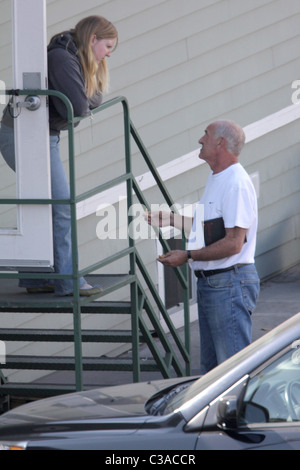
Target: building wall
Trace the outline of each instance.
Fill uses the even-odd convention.
[[[292,82],[297,79],[300,61],[298,52],[300,5],[297,0],[252,0],[245,2],[234,0],[169,0],[165,1],[157,0],[91,0],[84,2],[69,0],[47,0],[48,39],[57,32],[73,27],[82,17],[92,14],[100,14],[110,19],[118,28],[120,39],[119,47],[109,60],[111,75],[111,90],[106,99],[121,94],[128,99],[132,119],[157,167],[171,161],[197,148],[197,142],[207,124],[220,117],[233,119],[245,126],[279,110],[291,104]],[[123,134],[121,108],[117,106],[94,119],[93,124],[87,119],[76,132],[77,188],[79,193],[108,180],[124,172]],[[0,78],[11,86],[10,15],[10,0],[1,0],[0,57]],[[195,202],[194,194],[199,192],[199,183],[194,174],[184,176],[189,182],[171,187],[170,191],[175,201]],[[86,244],[97,244],[95,237],[98,219],[94,216],[90,221],[81,222],[83,260],[85,260]],[[1,195],[14,195],[14,176],[1,161]],[[137,176],[147,170],[133,145],[133,162],[134,172]],[[62,139],[63,159],[67,158],[66,139]],[[204,182],[208,171],[202,167],[202,178]],[[14,220],[10,212],[8,225]],[[259,168],[265,165],[263,159]],[[183,196],[183,188],[187,189]]]
[[[66,21],[64,17],[64,8],[57,9],[57,2],[49,2],[48,19],[50,34],[68,27],[87,14],[99,13],[111,19],[120,31],[120,45],[110,59],[111,81],[111,93],[107,98],[123,94],[128,99],[132,119],[157,167],[197,148],[197,142],[207,124],[218,118],[234,119],[244,127],[291,104],[292,82],[298,78],[300,61],[298,52],[300,5],[296,0],[282,1],[221,1],[183,0],[153,1],[126,1],[110,0],[95,7],[92,0],[88,6],[72,1],[72,18],[68,14],[68,1],[58,2],[66,7]],[[298,144],[295,131],[288,130],[289,140],[283,143],[284,160],[275,150],[270,156],[270,150],[286,129],[251,144],[261,156],[254,164],[252,154],[246,151],[241,158],[245,166],[260,172],[261,193],[260,204],[260,230],[258,239],[257,260],[261,276],[265,277],[299,260],[299,256],[295,258],[295,241],[299,235],[299,215],[295,214],[299,195],[287,182],[299,172]],[[118,107],[94,119],[93,123],[85,122],[77,133],[78,145],[78,191],[83,190],[112,178],[124,171],[124,157],[120,111]],[[188,173],[167,183],[172,197],[179,203],[192,203],[200,195],[209,170],[202,165],[197,172]],[[101,248],[100,242],[93,237],[99,218],[91,216],[80,221],[83,260],[88,261],[91,246]],[[136,176],[147,171],[133,145],[133,167]],[[276,211],[276,226],[266,229],[266,211]],[[281,200],[273,189],[279,186],[292,191],[292,195]],[[274,162],[279,174],[268,181],[269,168]],[[281,231],[277,223],[286,224],[287,217],[294,230]],[[150,202],[161,202],[157,193],[149,193]],[[286,167],[288,160],[293,167],[292,172]],[[270,236],[272,248],[268,246]],[[155,274],[155,264],[151,270]],[[294,215],[286,217],[292,211]]]
[[[248,171],[258,172],[260,177],[259,212],[259,222],[256,255],[256,264],[260,275],[263,279],[283,270],[290,266],[299,263],[300,253],[300,193],[299,189],[300,167],[300,153],[298,131],[299,120],[298,120],[254,141],[246,146],[243,159],[248,163]]]
[[[182,156],[197,149],[199,139],[208,123],[219,118],[232,119],[244,127],[291,105],[292,82],[298,79],[300,67],[299,46],[300,2],[296,0],[167,0],[47,0],[47,33],[49,38],[54,34],[72,27],[83,17],[93,14],[100,14],[110,19],[119,31],[119,46],[109,60],[111,75],[111,90],[106,99],[121,95],[126,97],[130,106],[131,117],[157,167],[177,161]],[[259,227],[257,251],[257,266],[263,279],[300,261],[299,239],[300,229],[299,204],[299,161],[298,120],[247,144],[240,161],[250,173],[259,173],[260,184],[259,207]],[[124,173],[124,151],[122,113],[119,105],[81,123],[76,132],[76,155],[77,189],[80,193]],[[96,227],[101,219],[95,211],[79,220],[80,261],[83,267],[122,248],[125,241],[98,240]],[[201,196],[209,170],[205,164],[167,180],[167,186],[175,202],[183,205],[196,202]],[[0,0],[0,79],[11,87],[10,0]],[[140,241],[139,246],[153,279],[157,280],[156,245],[154,241]],[[11,196],[15,193],[14,176],[2,161],[0,167],[0,195]],[[135,145],[132,145],[134,175],[144,174],[147,170]],[[154,186],[145,191],[150,203],[158,203],[162,201]],[[111,272],[125,272],[128,266],[123,261],[111,267]],[[62,139],[62,154],[67,169],[67,143],[65,135]],[[10,212],[1,218],[8,224],[14,223],[14,215]],[[40,318],[32,316],[27,323],[39,324]],[[112,319],[108,326],[117,327],[118,319]],[[127,292],[121,292],[119,296],[126,297]],[[59,319],[63,328],[67,323]],[[23,344],[18,349],[23,352]]]

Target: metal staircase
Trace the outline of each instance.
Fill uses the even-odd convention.
[[[67,97],[56,91],[28,90],[10,90],[5,94],[32,95],[53,95],[59,97],[66,105],[68,112],[68,129],[70,192],[70,200],[0,199],[0,204],[70,204],[72,219],[73,274],[66,276],[49,273],[18,273],[10,271],[0,273],[0,314],[13,314],[36,313],[47,315],[59,313],[73,316],[72,330],[45,328],[16,329],[12,323],[11,328],[0,328],[0,341],[38,343],[42,346],[44,342],[67,343],[74,343],[74,353],[72,357],[16,355],[6,357],[6,364],[0,365],[0,396],[43,397],[73,391],[82,391],[85,387],[83,377],[84,371],[131,371],[133,382],[139,382],[141,371],[159,371],[163,377],[190,375],[189,332],[189,299],[188,270],[186,266],[174,269],[183,289],[185,329],[184,342],[179,336],[144,264],[133,239],[128,236],[128,247],[121,251],[82,270],[78,270],[76,204],[121,183],[126,181],[127,191],[127,208],[131,207],[134,193],[145,207],[150,208],[132,172],[131,163],[131,139],[134,140],[149,168],[167,204],[171,207],[173,203],[130,119],[127,101],[124,97],[118,97],[103,104],[92,113],[95,114],[115,105],[122,104],[124,120],[125,173],[115,179],[78,196],[75,189],[74,140],[74,124],[84,118],[74,118],[72,105]],[[58,297],[53,294],[29,295],[17,287],[19,278],[45,278],[49,279],[66,278],[73,280],[74,290],[74,297]],[[74,384],[49,385],[34,383],[14,383],[6,380],[4,371],[8,369],[15,370],[74,371]],[[111,330],[91,330],[82,328],[81,316],[86,313],[99,316],[115,314],[129,316],[131,327],[129,331]],[[131,345],[132,353],[130,358],[85,357],[82,351],[83,343],[127,343]],[[100,284],[103,288],[101,295],[85,298],[79,296],[79,279],[82,275],[92,284]],[[115,275],[110,274],[96,274],[100,270],[106,269],[109,273],[111,264],[123,258],[128,258],[130,267],[129,272]],[[130,300],[126,302],[105,301],[101,299],[126,286],[130,292]],[[141,360],[139,352],[141,343],[147,344],[152,356],[151,360]],[[165,251],[169,250],[168,244],[158,230],[157,235]],[[162,327],[161,319],[163,319],[169,330],[167,335]],[[132,220],[128,215],[128,226]],[[158,339],[154,340],[153,331]]]

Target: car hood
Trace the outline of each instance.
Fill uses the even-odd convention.
[[[18,434],[39,432],[46,426],[58,428],[76,428],[84,423],[91,430],[97,421],[97,428],[102,422],[105,428],[109,420],[110,428],[121,421],[130,427],[130,421],[135,428],[139,420],[142,424],[148,416],[145,410],[145,404],[149,398],[165,389],[167,390],[173,386],[191,380],[191,378],[175,378],[173,379],[156,381],[95,389],[87,391],[63,395],[33,402],[15,409],[5,414],[0,417],[0,438],[9,435],[9,428],[13,429]]]

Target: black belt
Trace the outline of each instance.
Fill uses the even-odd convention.
[[[211,270],[202,270],[194,271],[196,277],[199,278],[204,277],[202,276],[207,277],[225,272],[229,271],[234,270],[241,267],[246,266],[246,264],[238,264],[233,266],[221,269]]]

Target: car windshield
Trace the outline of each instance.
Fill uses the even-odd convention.
[[[183,411],[185,404],[196,398],[197,400],[200,395],[210,387],[218,382],[223,377],[224,377],[234,369],[244,362],[247,358],[257,354],[263,346],[274,341],[276,336],[273,329],[272,334],[267,334],[256,341],[249,346],[197,380],[189,381],[174,387],[160,394],[153,396],[147,403],[145,408],[148,414],[165,415],[179,408]]]
[[[171,413],[185,402],[185,397],[188,390],[194,382],[194,380],[176,386],[152,397],[147,403],[145,408],[148,414],[153,415],[163,415]]]
[[[265,335],[247,347],[206,374],[193,383],[186,391],[184,398],[180,406],[181,406],[198,396],[204,391],[224,377],[234,369],[244,362],[246,359],[256,355],[261,349],[263,347],[270,343],[276,342],[276,334],[274,329],[273,331]]]
[[[153,396],[146,404],[145,408],[147,412],[152,415],[165,415],[183,406],[191,400],[198,396],[201,392],[205,390],[230,371],[238,364],[243,361],[244,355],[247,357],[249,354],[244,350],[226,361],[214,369],[198,379],[175,386],[171,389],[163,391],[159,394]],[[251,346],[258,348],[260,346],[252,344]]]
[[[242,424],[249,424],[255,422],[263,418],[263,422],[283,422],[300,421],[300,342],[296,342],[288,351],[263,369],[258,371],[250,380],[243,400],[242,411],[240,418]]]

